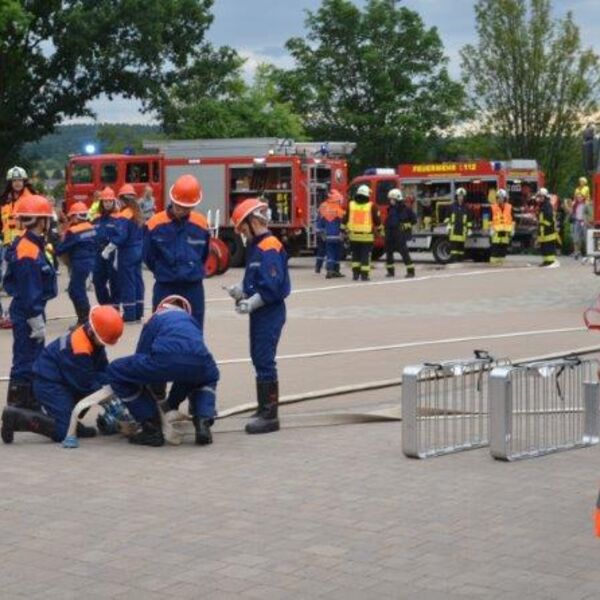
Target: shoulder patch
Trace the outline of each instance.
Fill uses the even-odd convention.
[[[201,213],[195,212],[191,212],[189,216],[189,222],[190,222],[204,229],[208,229],[208,224],[206,218]]]
[[[283,249],[283,245],[275,236],[271,235],[262,240],[258,243],[258,248],[263,251],[274,250],[278,252]]]
[[[21,237],[18,242],[16,248],[16,255],[18,260],[29,258],[34,260],[38,258],[40,253],[40,248],[35,244],[25,237]]]
[[[79,326],[71,335],[71,342],[72,350],[74,354],[84,354],[91,355],[93,352],[93,345],[86,333],[83,326]]]
[[[79,224],[73,225],[69,227],[69,231],[72,233],[80,233],[89,230],[93,229],[93,225],[89,222],[84,222]]]
[[[171,218],[169,216],[166,211],[161,211],[150,218],[146,224],[147,228],[151,231],[160,225],[166,224],[171,222]]]

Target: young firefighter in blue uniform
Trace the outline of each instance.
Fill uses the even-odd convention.
[[[326,257],[326,279],[344,277],[340,270],[340,259],[342,251],[342,235],[343,223],[345,212],[341,205],[343,198],[340,192],[336,190],[332,190],[325,201],[319,207],[319,228],[324,238],[324,253]]]
[[[110,242],[110,237],[114,236],[115,222],[115,217],[117,213],[117,200],[114,192],[110,187],[106,187],[100,193],[98,209],[99,215],[92,221],[96,232],[97,250],[93,273],[93,282],[98,303],[103,305],[111,304],[117,309],[120,303],[119,298],[117,275],[117,271],[115,267],[113,258],[103,259],[102,252]]]
[[[216,393],[219,371],[211,354],[204,343],[202,330],[198,322],[192,317],[190,304],[184,297],[174,295],[163,299],[156,311],[144,326],[140,335],[135,354],[112,361],[107,372],[109,384],[115,393],[125,404],[131,414],[141,425],[141,430],[130,439],[131,443],[152,446],[162,446],[164,442],[158,405],[155,397],[148,387],[173,382],[166,403],[170,409],[175,409],[188,397],[196,433],[196,445],[212,444],[211,426],[215,415]]]
[[[80,201],[72,205],[68,212],[69,224],[62,242],[57,246],[56,251],[57,256],[66,256],[70,274],[70,280],[68,288],[68,294],[74,306],[77,317],[77,324],[80,325],[86,322],[90,308],[86,287],[88,278],[94,267],[97,251],[96,231],[93,225],[87,220],[88,210],[86,205]]]
[[[316,244],[315,253],[315,273],[320,274],[325,261],[326,251],[326,235],[322,218],[318,211],[317,213],[315,223]]]
[[[15,214],[26,231],[9,249],[7,271],[4,278],[4,289],[13,298],[10,307],[10,315],[13,325],[13,358],[8,391],[7,404],[34,408],[38,407],[31,390],[33,376],[33,363],[43,349],[46,328],[45,323],[45,303],[57,295],[57,284],[55,271],[45,252],[45,236],[49,229],[53,213],[52,207],[47,199],[38,195],[30,195],[20,199],[15,208]]]
[[[401,189],[393,188],[388,193],[389,205],[385,225],[386,277],[395,277],[394,251],[399,251],[406,268],[406,277],[411,278],[415,276],[415,269],[406,243],[411,239],[412,233],[412,228],[417,222],[416,216],[412,209],[405,204]]]
[[[202,201],[202,189],[197,179],[191,175],[180,176],[168,192],[172,203],[167,209],[153,216],[147,223],[144,235],[144,261],[155,277],[153,293],[153,311],[165,297],[176,294],[186,298],[192,307],[192,314],[203,329],[205,308],[203,282],[205,275],[204,264],[208,256],[210,235],[207,222],[204,216],[192,210]]]
[[[278,378],[275,358],[277,347],[286,318],[285,298],[289,295],[291,288],[287,265],[287,255],[281,243],[268,229],[268,205],[256,198],[252,198],[243,201],[234,208],[232,221],[236,232],[243,236],[248,242],[245,276],[242,283],[230,287],[227,291],[236,303],[236,311],[241,314],[250,314],[250,354],[256,373],[258,409],[257,413],[246,426],[246,432],[252,434],[268,433],[279,429],[278,410],[279,393]]]
[[[144,302],[144,285],[142,277],[143,221],[143,217],[136,198],[133,186],[126,184],[119,191],[119,200],[124,207],[115,217],[115,230],[108,231],[109,242],[101,254],[102,258],[110,259],[116,251],[117,273],[120,297],[125,322],[139,321],[143,318]]]
[[[35,377],[33,384],[34,395],[42,408],[41,412],[10,406],[5,408],[2,415],[1,437],[5,443],[12,443],[15,432],[34,432],[58,442],[63,441],[67,434],[72,410],[78,401],[99,389],[107,383],[106,370],[108,363],[104,346],[116,344],[123,332],[123,319],[116,309],[111,306],[94,306],[89,312],[89,320],[72,332],[61,337],[45,347],[33,365]],[[77,437],[93,437],[96,433],[95,429],[78,424]]]

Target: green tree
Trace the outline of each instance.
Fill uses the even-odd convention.
[[[285,44],[295,61],[295,69],[276,73],[282,97],[292,102],[296,112],[302,114],[307,132],[313,138],[355,141],[359,144],[354,159],[357,166],[376,165],[394,165],[398,162],[425,158],[431,134],[450,125],[460,113],[463,105],[463,87],[449,78],[442,42],[435,28],[427,28],[418,13],[400,5],[399,0],[368,0],[363,11],[349,0],[324,0],[317,12],[308,12],[306,20],[307,39],[294,37]]]
[[[461,50],[463,77],[468,86],[473,107],[481,117],[483,132],[496,136],[502,158],[537,158],[546,171],[549,188],[560,189],[574,169],[580,170],[579,138],[583,120],[595,110],[600,88],[599,58],[592,50],[582,48],[579,31],[569,11],[563,19],[553,18],[551,0],[478,0],[475,5],[478,38],[478,45],[467,45]]]
[[[150,106],[156,103],[176,79],[179,72],[208,50],[204,35],[212,20],[210,9],[214,0],[26,0],[0,0],[0,168],[13,161],[24,143],[40,139],[65,118],[91,115],[86,103],[104,93],[110,98],[116,94],[140,99]]]

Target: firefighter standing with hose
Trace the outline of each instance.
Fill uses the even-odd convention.
[[[325,201],[321,203],[318,210],[319,214],[319,229],[323,238],[324,253],[326,260],[326,279],[345,277],[340,271],[340,259],[342,252],[342,229],[345,212],[341,205],[343,198],[340,192],[336,190],[332,190]]]
[[[538,223],[538,241],[540,246],[542,257],[542,262],[541,267],[558,267],[559,263],[556,259],[556,246],[558,242],[558,236],[556,228],[555,212],[552,206],[549,191],[545,188],[541,188],[536,194],[536,200],[539,206]]]
[[[38,195],[29,195],[20,199],[15,208],[14,214],[26,231],[9,249],[7,270],[4,280],[5,290],[13,298],[10,307],[10,314],[13,325],[13,352],[7,401],[7,405],[16,405],[28,408],[37,407],[31,391],[33,376],[33,363],[43,349],[46,330],[45,308],[47,301],[57,296],[57,283],[55,270],[45,251],[45,236],[48,231],[53,214],[52,207],[47,199]]]
[[[377,206],[370,199],[370,187],[364,184],[359,186],[356,192],[355,199],[350,201],[345,218],[345,224],[350,244],[353,278],[354,282],[358,280],[368,281],[370,277],[370,263],[376,229],[381,231],[381,220]]]
[[[386,275],[386,277],[395,277],[394,252],[397,251],[400,253],[406,269],[406,277],[411,278],[415,276],[415,268],[413,263],[406,243],[411,239],[412,232],[412,228],[417,222],[416,216],[412,209],[405,204],[401,189],[393,188],[388,193],[389,206],[385,224]]]
[[[491,256],[490,260],[491,264],[500,265],[504,262],[510,244],[511,238],[514,233],[514,223],[512,215],[512,207],[508,200],[508,195],[505,189],[499,189],[496,196],[496,203],[491,205],[492,213],[492,223],[490,232],[491,236]]]
[[[50,343],[40,354],[33,366],[34,375],[33,388],[35,398],[42,408],[41,412],[18,407],[9,406],[4,409],[2,416],[1,436],[5,443],[12,443],[15,432],[31,432],[39,434],[58,442],[62,442],[67,434],[72,410],[79,400],[98,390],[107,383],[106,371],[108,364],[105,345],[115,345],[123,333],[123,319],[117,310],[111,306],[93,306],[89,312],[89,319],[73,331]],[[78,423],[77,430],[77,437],[95,437],[96,430]]]
[[[456,197],[451,207],[451,213],[449,219],[447,220],[450,244],[451,262],[459,262],[465,259],[465,244],[469,231],[470,225],[466,207],[464,203],[466,196],[466,189],[460,186],[456,191]]]
[[[236,311],[241,314],[249,314],[250,326],[250,351],[252,362],[256,372],[256,381],[258,408],[256,416],[250,420],[245,429],[248,434],[268,433],[279,430],[278,408],[279,398],[278,376],[275,358],[277,347],[286,318],[285,298],[290,294],[291,288],[287,265],[287,255],[282,244],[269,230],[267,226],[269,220],[268,205],[257,198],[250,198],[237,205],[231,215],[235,231],[248,241],[246,268],[243,281],[226,289],[236,303]]]

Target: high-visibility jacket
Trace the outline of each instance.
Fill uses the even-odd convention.
[[[497,204],[491,204],[492,214],[492,227],[497,232],[512,232],[513,224],[512,207],[507,201],[503,205]]]
[[[19,198],[9,201],[0,208],[0,216],[2,227],[2,240],[3,244],[8,245],[12,243],[15,239],[23,234],[24,229],[20,227],[18,220],[15,218],[14,214],[15,206],[19,199],[31,195],[31,193],[28,188],[24,188]]]
[[[540,243],[557,242],[558,238],[556,227],[554,210],[549,199],[546,199],[542,204],[539,214],[538,236],[538,240]]]
[[[353,200],[349,203],[349,207],[347,219],[347,228],[350,242],[374,242],[374,228],[380,224],[377,210],[372,202],[359,203]]]

